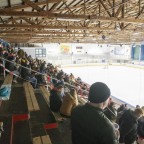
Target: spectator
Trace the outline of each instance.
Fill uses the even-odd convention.
[[[117,110],[117,114],[116,123],[119,124],[119,121],[124,112],[127,110],[127,104],[124,104],[120,105],[120,106]]]
[[[16,65],[15,61],[15,57],[12,55],[8,57],[8,59],[9,61],[6,61],[5,67],[11,72],[15,73],[14,74],[18,75],[16,76],[15,77],[14,75],[13,82],[17,83],[17,78],[19,77],[16,77],[19,76],[20,74],[18,70],[19,67]],[[12,62],[9,62],[10,60]]]
[[[43,73],[45,72],[45,68],[46,62],[45,61],[41,63],[40,68],[40,72]]]
[[[62,91],[64,87],[64,84],[62,82],[58,82],[52,90],[51,89],[50,96],[50,107],[53,112],[59,112],[60,108],[62,104],[63,98]]]
[[[138,144],[144,144],[144,125],[143,128],[142,126],[140,130],[138,130],[138,135],[137,140]]]
[[[142,109],[138,108],[138,109],[133,110],[135,111],[130,110],[130,109],[125,111],[121,117],[119,121],[120,129],[120,137],[119,142],[122,143],[129,144],[133,144],[135,142],[137,135],[137,131],[138,121],[137,123],[138,118],[140,118],[143,114],[143,113]]]
[[[117,111],[115,107],[115,103],[113,102],[111,102],[104,112],[108,119],[112,121],[112,122],[116,122],[117,115]]]
[[[60,113],[65,116],[70,117],[71,115],[71,111],[74,107],[78,105],[77,93],[75,89],[71,89],[70,92],[66,92],[64,98],[63,96],[63,101],[62,105],[60,109]]]
[[[78,76],[77,80],[79,83],[82,82],[81,78],[79,77]]]
[[[127,105],[125,104],[124,104],[120,105],[120,106],[117,110],[118,113],[127,109]]]
[[[117,140],[116,135],[114,128],[114,127],[108,118],[104,115],[103,110],[106,106],[107,107],[110,95],[110,90],[106,84],[99,82],[92,84],[92,87],[91,85],[90,90],[88,98],[89,102],[84,105],[80,106],[77,106],[77,107],[73,109],[71,116],[72,137],[72,143],[75,144],[117,144]]]
[[[25,66],[23,67],[21,67],[21,74],[22,78],[25,78],[23,79],[30,81],[28,82],[32,82],[31,83],[34,89],[35,87],[36,89],[37,83],[37,79],[35,77],[35,73],[31,72],[31,67],[29,61],[25,61],[27,62],[22,63],[22,66]]]
[[[143,116],[142,117],[138,119],[138,130],[137,128],[138,138],[139,140],[137,141],[141,141],[141,143],[140,144],[142,143],[143,144],[144,144],[144,107],[142,107],[143,112]],[[143,143],[142,142],[143,141]]]
[[[140,106],[138,105],[136,105],[136,108],[140,108]]]

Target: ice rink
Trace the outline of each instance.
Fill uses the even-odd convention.
[[[108,69],[105,69],[104,66],[87,66],[83,67],[68,67],[62,68],[67,74],[73,73],[75,77],[81,77],[82,81],[83,81],[91,85],[92,83],[97,82],[103,82],[107,84],[110,88],[111,90],[111,94],[117,98],[130,104],[134,106],[138,105],[137,104],[141,106],[144,106],[144,69],[134,68],[127,67],[123,66],[109,66]]]

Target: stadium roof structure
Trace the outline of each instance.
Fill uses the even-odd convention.
[[[98,43],[125,43],[140,42],[144,41],[144,0],[0,0],[0,38],[4,39],[10,42],[19,43],[38,43],[61,42],[67,42]]]

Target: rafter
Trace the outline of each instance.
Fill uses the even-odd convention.
[[[11,0],[7,0],[8,4],[8,7],[11,7]]]
[[[104,3],[103,0],[99,0],[99,1],[102,5],[106,11],[109,16],[111,17],[112,16],[107,7]]]
[[[81,15],[65,14],[60,14],[43,11],[38,13],[39,12],[25,12],[27,11],[21,12],[23,11],[18,12],[14,11],[10,11],[0,10],[0,16],[12,16],[27,17],[40,17],[55,18],[59,18],[72,19],[87,20],[93,20],[108,21],[122,22],[129,23],[144,23],[144,19],[126,18],[120,18],[122,19],[111,17],[105,17],[93,15]]]
[[[5,8],[5,10],[15,10],[31,7],[29,5],[21,4],[20,5],[16,5],[9,7]],[[35,4],[41,6],[39,5],[43,5],[47,3],[45,0],[44,1],[36,2],[35,3]],[[60,0],[48,0],[48,3],[56,3]]]
[[[112,42],[128,42],[132,41],[133,33],[139,33],[136,38],[135,42],[141,41],[144,35],[143,29],[144,19],[144,0],[81,0],[25,0],[17,1],[16,3],[11,0],[3,0],[1,4],[3,5],[0,9],[0,37],[11,41],[18,42],[72,42],[77,40],[85,42],[91,42],[93,37],[97,38],[97,42],[101,43]],[[115,24],[119,24],[121,31],[117,31]],[[106,39],[102,41],[102,35],[106,35]],[[88,39],[89,36],[92,39]]]
[[[120,5],[115,14],[115,17],[119,17],[118,16],[122,10],[123,6],[121,5]]]
[[[63,0],[59,0],[58,2],[53,5],[49,11],[53,11],[61,2]]]
[[[22,19],[28,23],[32,25],[36,24],[35,23],[27,18],[22,17],[21,19]]]
[[[58,29],[59,30],[60,29],[69,30],[67,29],[71,30],[75,30],[73,29],[78,30],[103,30],[108,31],[109,30],[114,31],[114,29],[112,28],[104,28],[92,27],[88,27],[74,26],[55,26],[41,25],[31,25],[21,24],[17,25],[9,24],[0,24],[1,29],[2,27],[13,28],[17,27],[18,28],[34,28],[49,29]]]
[[[43,11],[43,9],[33,2],[32,2],[29,0],[24,0],[25,4],[29,5],[29,6],[38,11],[38,12]]]

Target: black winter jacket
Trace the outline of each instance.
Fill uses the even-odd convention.
[[[12,60],[8,58],[8,60],[12,61],[13,62],[6,61],[5,67],[9,70],[12,71],[16,70],[16,66],[13,60]]]
[[[101,109],[94,107],[87,103],[88,104],[86,104],[82,106],[78,106],[72,110],[71,119],[72,137],[72,143],[75,144],[117,144],[116,136],[115,133],[114,128],[112,124],[108,118],[106,117]]]
[[[54,112],[59,112],[60,108],[62,104],[62,101],[60,96],[57,91],[53,89],[52,91],[51,89],[50,98],[50,109]]]
[[[137,119],[134,115],[134,112],[133,111],[129,109],[130,110],[125,110],[124,114],[123,114],[119,120],[120,128],[120,137],[119,141],[120,143],[131,144],[136,140],[137,134],[137,125],[138,127]]]

